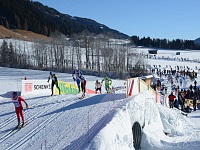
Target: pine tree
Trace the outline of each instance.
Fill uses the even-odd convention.
[[[26,18],[25,18],[23,26],[23,30],[28,30],[28,26]]]
[[[19,16],[15,15],[14,19],[15,17],[15,25],[17,29],[21,29],[20,21]]]
[[[9,50],[7,42],[4,40],[2,44],[0,54],[1,54],[1,58],[0,62],[1,66],[5,66],[3,67],[7,66],[9,59],[9,55],[8,57]]]
[[[5,28],[9,29],[9,25],[8,20],[5,20]]]

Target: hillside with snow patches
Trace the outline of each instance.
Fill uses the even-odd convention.
[[[25,76],[29,79],[48,79],[49,72],[45,71],[18,69],[0,67],[1,72],[0,75],[1,84],[0,91],[0,127],[0,149],[10,149],[15,150],[28,149],[47,149],[51,150],[66,149],[79,150],[86,149],[90,150],[95,149],[103,150],[107,149],[112,150],[125,150],[134,149],[133,144],[133,140],[132,127],[134,122],[138,121],[142,128],[142,138],[141,149],[156,150],[154,149],[175,150],[200,149],[200,123],[199,119],[200,113],[198,108],[196,112],[189,113],[187,117],[181,114],[179,110],[169,108],[160,104],[156,104],[153,95],[148,91],[125,99],[125,89],[120,90],[113,94],[105,94],[104,85],[102,94],[88,94],[85,99],[79,100],[80,94],[74,95],[70,94],[64,95],[59,95],[51,97],[48,95],[33,95],[24,97],[29,105],[30,109],[25,109],[25,118],[28,124],[23,128],[8,135],[7,133],[17,125],[17,122],[14,110],[14,106],[11,100],[11,95],[12,91],[16,91],[20,92],[21,86],[21,81]],[[188,66],[192,69],[198,68],[199,63],[193,60],[199,59],[195,56],[199,53],[195,51],[188,52],[187,56],[192,60],[188,61],[180,61],[177,57],[186,57],[183,53],[176,57],[172,51],[163,51],[154,58],[146,60],[150,66],[157,65],[166,66],[166,64],[174,67],[178,64]],[[74,84],[71,73],[60,73],[56,72],[58,79],[67,82]],[[85,75],[87,82],[87,88],[94,89],[94,83],[97,79],[100,80],[103,78],[99,77]],[[115,87],[120,86],[124,86],[125,80],[112,80]],[[187,77],[183,88],[187,88],[192,82]],[[170,86],[165,77],[163,77],[163,83]],[[149,49],[138,49],[146,53]],[[200,82],[198,73],[197,84],[199,85]],[[164,59],[163,56],[169,57],[171,59]],[[163,132],[170,133],[167,135]]]

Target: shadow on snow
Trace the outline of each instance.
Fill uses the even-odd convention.
[[[93,97],[86,98],[80,101],[74,103],[65,107],[63,107],[52,112],[45,115],[43,116],[50,115],[56,113],[58,113],[69,110],[77,108],[84,107],[97,104],[100,103],[111,101],[124,99],[125,98],[125,94],[98,94],[100,95],[91,96]]]

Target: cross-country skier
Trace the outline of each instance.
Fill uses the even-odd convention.
[[[97,80],[96,79],[95,86],[95,93],[97,94],[98,89],[99,90],[101,94],[101,89],[102,85],[101,82],[100,82]]]
[[[84,76],[80,74],[80,75],[76,77],[80,80],[81,84],[82,94],[81,98],[84,98],[85,97],[86,89],[86,80]]]
[[[56,76],[56,75],[51,72],[50,73],[50,74],[48,78],[48,82],[47,80],[48,83],[51,78],[52,82],[51,85],[51,89],[52,93],[51,96],[53,96],[54,85],[56,85],[57,89],[58,87],[59,93],[60,95],[60,89],[58,85],[58,80]]]
[[[74,81],[76,81],[78,88],[80,94],[81,89],[80,88],[80,81],[78,77],[81,75],[83,75],[81,71],[77,68],[76,67],[72,75]]]
[[[22,120],[22,127],[24,124],[24,119],[25,121],[24,117],[24,113],[23,108],[22,101],[26,104],[26,108],[29,108],[28,104],[26,103],[25,99],[24,99],[21,97],[17,95],[17,92],[13,92],[12,97],[12,101],[15,107],[15,111],[17,116],[18,124],[16,128],[19,128],[20,124],[20,116]]]
[[[107,76],[100,82],[103,83],[104,82],[106,92],[109,93],[110,93],[110,87],[112,83],[112,80],[108,77]]]

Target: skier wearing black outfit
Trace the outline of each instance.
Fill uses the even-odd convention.
[[[60,89],[58,85],[58,80],[55,74],[51,74],[53,73],[51,71],[50,74],[48,78],[48,82],[47,80],[48,83],[50,79],[52,79],[51,88],[52,93],[51,96],[53,96],[54,85],[56,85],[57,89],[58,87],[59,93],[60,95]]]

